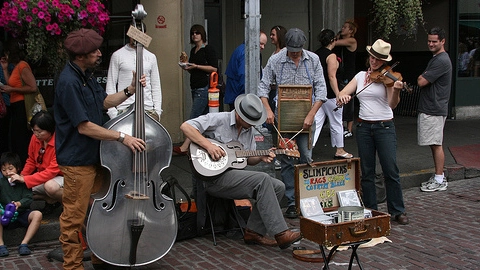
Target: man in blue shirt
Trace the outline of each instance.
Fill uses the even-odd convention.
[[[134,151],[145,151],[145,141],[114,130],[104,129],[103,124],[103,110],[120,104],[135,92],[135,82],[114,94],[107,95],[105,91],[93,76],[93,69],[100,63],[101,53],[99,49],[103,41],[102,37],[92,29],[80,29],[69,34],[65,40],[64,47],[67,51],[70,59],[59,76],[55,91],[54,113],[56,125],[56,147],[57,161],[64,176],[63,211],[60,217],[60,226],[61,234],[59,239],[62,244],[64,259],[63,269],[83,269],[83,249],[78,233],[82,231],[91,195],[98,183],[100,172],[100,140],[117,140]],[[103,264],[101,260],[92,255],[92,264]],[[145,76],[142,76],[141,82],[145,87]]]
[[[234,109],[234,102],[237,96],[245,93],[245,43],[243,43],[236,48],[231,56],[225,73],[227,77],[225,92],[224,103],[228,105],[230,111]],[[262,31],[260,31],[260,52],[264,49],[267,42],[267,38],[266,34]],[[261,60],[261,54],[260,57]]]

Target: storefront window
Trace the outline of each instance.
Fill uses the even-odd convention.
[[[480,39],[480,6],[478,0],[458,0],[459,20],[459,26],[457,66],[458,77],[480,77],[480,51],[479,47]]]

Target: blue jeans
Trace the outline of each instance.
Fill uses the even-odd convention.
[[[396,151],[397,145],[395,127],[393,121],[379,122],[374,124],[362,122],[357,124],[356,133],[357,142],[362,174],[361,184],[362,190],[362,197],[365,207],[373,209],[378,209],[377,204],[375,180],[376,172],[376,155],[377,153],[381,165],[385,180],[385,185],[387,197],[387,205],[388,211],[393,217],[405,212],[403,197],[399,174],[399,170],[396,161]]]
[[[208,85],[206,86],[201,88],[191,89],[192,102],[192,106],[189,120],[190,119],[196,118],[201,115],[207,114],[209,110],[208,105],[208,90],[209,86]]]
[[[295,205],[295,176],[294,159],[284,155],[280,155],[281,167],[281,176],[282,180],[285,185],[285,195],[287,199],[288,206]],[[301,133],[294,138],[296,141],[300,155],[299,163],[303,164],[312,162],[312,149],[308,149],[309,141],[309,137],[308,133]],[[283,137],[286,138],[293,136],[295,134],[287,134],[289,135],[282,134]]]

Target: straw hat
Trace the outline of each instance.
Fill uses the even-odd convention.
[[[377,39],[372,46],[366,46],[366,49],[369,54],[375,58],[381,60],[388,61],[392,60],[392,56],[390,55],[391,45],[381,39]]]

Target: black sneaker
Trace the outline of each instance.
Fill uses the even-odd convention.
[[[52,213],[56,209],[62,205],[60,202],[56,202],[52,204],[46,203],[45,202],[45,207],[41,210],[39,211],[41,211],[43,215],[48,215]]]
[[[295,205],[291,205],[286,209],[285,216],[286,217],[292,219],[297,218],[298,216],[297,211]]]

